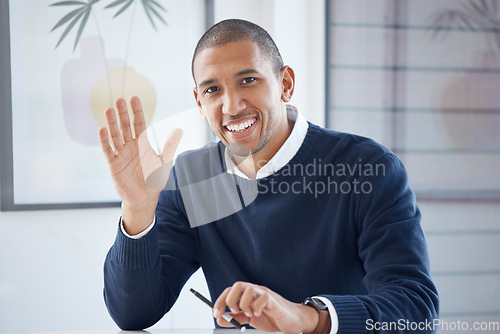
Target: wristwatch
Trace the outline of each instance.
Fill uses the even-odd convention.
[[[327,310],[328,308],[321,300],[316,298],[309,297],[305,299],[302,304],[309,306],[317,310],[319,314],[322,310]]]

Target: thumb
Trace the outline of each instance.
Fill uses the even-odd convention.
[[[176,128],[169,133],[166,139],[161,155],[163,158],[163,163],[169,165],[171,165],[173,161],[174,156],[179,144],[180,140],[182,139],[183,133],[182,129],[178,128]]]
[[[149,147],[151,153],[155,158],[151,165],[147,164],[143,164],[143,171],[147,187],[157,190],[162,190],[167,183],[175,152],[182,137],[183,133],[181,129],[173,129],[168,135],[159,160],[155,152]],[[147,141],[146,137],[145,141]]]

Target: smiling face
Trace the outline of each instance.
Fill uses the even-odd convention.
[[[290,133],[291,129],[287,119],[285,102],[289,101],[293,93],[293,72],[289,67],[285,66],[278,75],[273,70],[271,62],[264,57],[259,47],[255,43],[246,41],[238,41],[215,47],[206,48],[197,55],[193,66],[195,78],[197,85],[194,89],[194,95],[203,118],[208,121],[215,134],[229,149],[234,156],[247,156],[250,152],[254,157],[254,161],[269,160],[279,149]]]

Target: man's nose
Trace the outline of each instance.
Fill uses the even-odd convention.
[[[223,99],[223,103],[222,110],[224,114],[227,114],[233,116],[237,115],[243,110],[246,108],[246,103],[244,99],[241,95],[236,92],[232,91],[227,91],[224,95]]]

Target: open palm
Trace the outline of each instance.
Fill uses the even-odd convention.
[[[133,113],[133,126],[130,121],[125,100],[121,98],[116,100],[115,104],[118,116],[113,108],[108,108],[105,113],[108,128],[101,128],[99,134],[101,145],[109,166],[112,179],[115,187],[124,204],[130,207],[136,207],[144,203],[156,203],[160,192],[165,186],[167,182],[175,151],[182,136],[182,132],[179,128],[171,132],[166,141],[162,152],[159,156],[151,146],[148,140],[142,106],[138,97],[132,97],[130,103]]]

